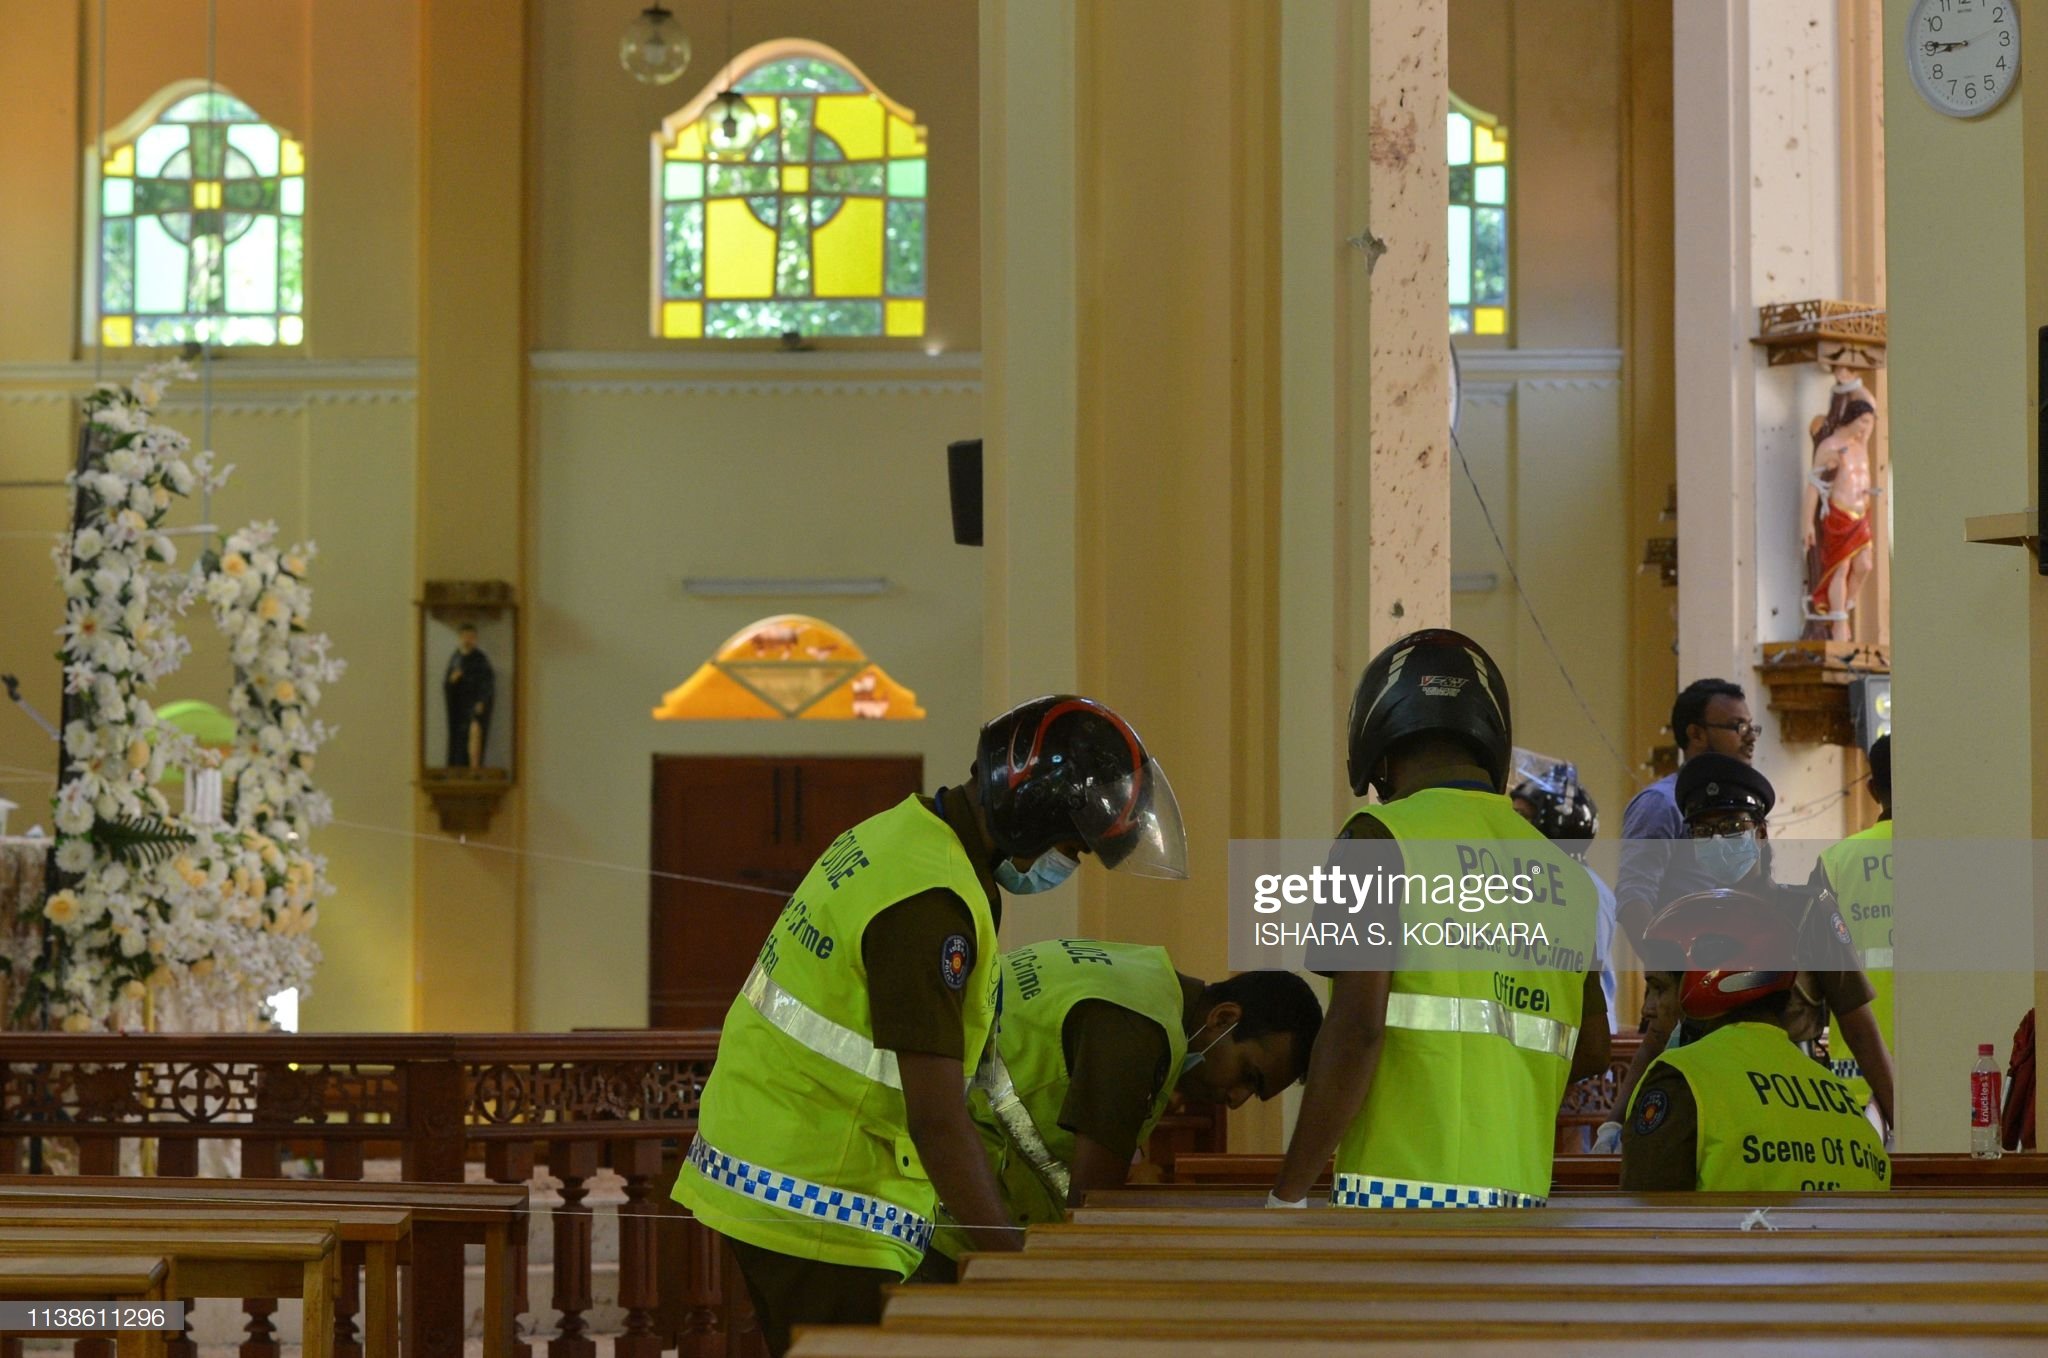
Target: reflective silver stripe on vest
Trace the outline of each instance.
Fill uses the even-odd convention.
[[[1863,949],[1860,954],[1861,963],[1865,970],[1888,970],[1894,967],[1894,949],[1890,947]]]
[[[1491,1035],[1505,1039],[1519,1048],[1570,1060],[1579,1034],[1576,1027],[1551,1018],[1507,1008],[1496,1001],[1471,997],[1443,996],[1397,992],[1389,995],[1385,1022],[1389,1028]]]
[[[1033,1171],[1055,1193],[1057,1202],[1063,1207],[1067,1202],[1071,1181],[1068,1167],[1054,1158],[1015,1089],[1013,1081],[992,1040],[973,1083],[982,1090],[999,1125]]]
[[[869,1039],[814,1010],[778,984],[757,964],[749,975],[741,993],[765,1021],[807,1049],[860,1076],[893,1089],[901,1089],[896,1053],[875,1048]]]

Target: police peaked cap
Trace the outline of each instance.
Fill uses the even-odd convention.
[[[1775,792],[1767,778],[1751,765],[1729,755],[1710,752],[1694,756],[1683,765],[1676,781],[1675,795],[1679,808],[1686,818],[1713,811],[1747,811],[1761,820],[1767,816],[1775,803]]]

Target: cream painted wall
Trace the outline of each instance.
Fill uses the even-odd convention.
[[[1477,337],[1459,339],[1466,396],[1459,442],[1537,613],[1592,713],[1590,721],[1529,618],[1463,471],[1453,466],[1453,623],[1488,646],[1509,678],[1518,744],[1576,762],[1612,834],[1640,773],[1608,752],[1610,742],[1631,766],[1644,754],[1632,736],[1630,590],[1639,550],[1628,509],[1632,470],[1623,427],[1624,166],[1627,106],[1625,6],[1618,0],[1451,0],[1450,86],[1462,99],[1504,120],[1510,145],[1511,333],[1506,342]]]
[[[2024,82],[1997,111],[1971,121],[1944,117],[1925,105],[1902,68],[1906,0],[1885,0],[1885,80],[1892,459],[1897,496],[1893,617],[1896,720],[1894,767],[1899,838],[2028,840],[2035,832],[2038,740],[2028,695],[2031,559],[2024,551],[1966,543],[1962,525],[1968,516],[2015,512],[2034,503],[2028,423],[2033,337],[2027,304],[2029,238],[2023,175],[2026,123],[2040,120]],[[2003,1062],[2014,1027],[2034,1001],[2034,978],[2026,971],[1947,976],[1906,967],[1898,977],[1900,1145],[1911,1150],[1960,1150],[1968,1146],[1961,1101],[1976,1042],[1994,1041]],[[1938,927],[1969,928],[1969,901],[1950,904]],[[1967,249],[1955,247],[1956,216],[1965,204],[1971,224]],[[1996,683],[1958,685],[1959,657],[1969,673],[2000,676]],[[1900,962],[1910,958],[1902,924]]]
[[[952,544],[943,467],[945,442],[975,429],[980,403],[971,381],[900,391],[848,380],[845,390],[694,390],[680,380],[626,392],[544,382],[536,394],[532,595],[526,617],[529,644],[528,851],[521,1009],[526,1028],[645,1025],[651,758],[656,754],[921,754],[928,790],[965,777],[981,712],[980,553]],[[923,722],[654,722],[649,710],[735,632],[762,615],[811,611],[841,626],[895,679],[914,689],[929,715]],[[699,599],[682,591],[685,576],[887,576],[892,593],[872,599]]]
[[[276,519],[283,534],[320,540],[315,620],[351,665],[320,711],[343,731],[320,762],[320,784],[334,796],[338,818],[380,830],[335,826],[317,837],[337,887],[316,933],[327,957],[301,1019],[308,1029],[402,1029],[410,1024],[411,845],[402,813],[413,772],[411,733],[412,582],[409,546],[413,468],[410,355],[413,345],[416,76],[414,6],[399,0],[316,7],[307,0],[219,0],[216,78],[308,146],[307,342],[299,353],[235,354],[217,362],[213,446],[240,470],[215,505],[216,521],[231,528],[255,518]],[[0,46],[0,108],[15,131],[0,158],[0,256],[11,261],[0,281],[0,480],[58,478],[67,467],[74,435],[73,401],[91,382],[92,362],[73,363],[78,347],[79,172],[99,117],[97,5],[20,3],[7,6],[8,43]],[[25,697],[51,715],[59,707],[52,638],[62,614],[47,551],[66,514],[61,492],[7,489],[0,504],[0,635],[12,638],[0,664],[20,673]],[[111,125],[168,82],[207,74],[204,0],[108,0],[106,111]],[[0,710],[0,758],[21,826],[47,817],[53,750],[17,712]],[[186,621],[195,653],[157,696],[225,699],[226,660],[201,613]],[[177,391],[165,417],[198,441],[203,429],[194,386]],[[132,354],[108,363],[110,378],[133,373]]]
[[[724,6],[703,0],[672,6],[696,48],[690,71],[669,87],[640,87],[618,69],[617,38],[628,15],[600,0],[535,3],[534,306],[537,359],[531,390],[527,648],[526,875],[521,901],[520,1025],[537,1029],[645,1024],[650,762],[655,753],[919,754],[932,788],[964,777],[983,710],[981,552],[951,542],[943,452],[947,441],[981,434],[978,19],[975,5],[952,0],[849,4],[818,0],[761,0],[736,9],[739,48],[773,37],[804,36],[837,47],[930,129],[930,302],[928,343],[821,341],[819,355],[780,355],[773,344],[657,341],[645,333],[648,232],[647,135],[716,73],[724,59]],[[841,626],[930,713],[917,723],[655,723],[649,710],[733,633],[763,615],[811,611]],[[682,592],[687,576],[887,576],[894,589],[879,598],[699,599]]]

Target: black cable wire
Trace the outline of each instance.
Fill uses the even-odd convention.
[[[1642,781],[1634,765],[1624,757],[1601,725],[1575,681],[1537,613],[1521,580],[1514,561],[1505,544],[1453,428],[1450,435],[1451,445],[1478,504],[1484,520],[1526,613],[1588,723],[1631,784],[1640,788]]]

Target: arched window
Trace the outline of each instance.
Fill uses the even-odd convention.
[[[166,88],[106,136],[104,160],[94,148],[87,177],[85,341],[109,346],[173,345],[197,340],[222,345],[296,344],[302,341],[305,163],[302,145],[230,93],[200,81],[184,81]]]
[[[1506,128],[1495,119],[1452,96],[1448,122],[1449,206],[1448,240],[1450,328],[1452,334],[1506,335],[1508,316],[1508,145]]]
[[[926,282],[926,139],[913,111],[887,98],[840,53],[820,44],[785,38],[743,53],[692,101],[666,120],[653,140],[654,275],[652,333],[667,338],[745,338],[783,335],[916,337],[924,334]],[[726,164],[707,156],[700,116],[730,79],[767,126],[744,160]]]

